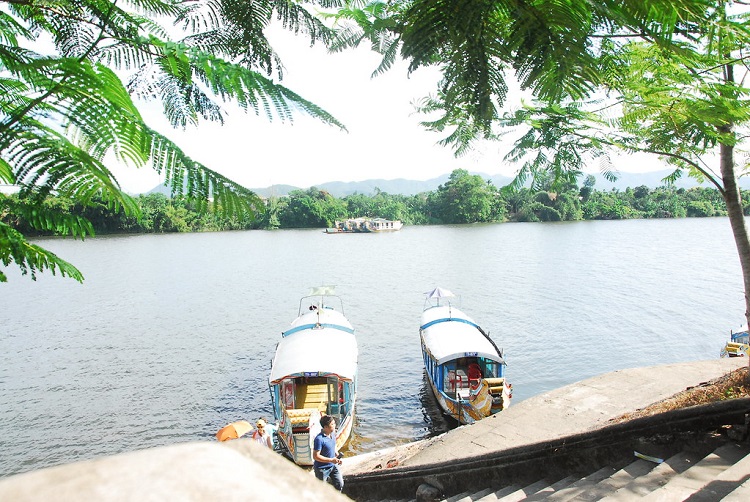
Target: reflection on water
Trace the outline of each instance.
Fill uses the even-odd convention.
[[[443,433],[460,425],[456,419],[443,413],[431,389],[426,372],[423,371],[422,385],[419,393],[422,410],[426,426],[424,438],[432,437]]]
[[[674,220],[411,227],[389,234],[327,235],[317,230],[264,231],[103,237],[80,242],[63,239],[43,239],[42,245],[81,268],[86,278],[84,285],[43,273],[35,283],[9,268],[9,282],[0,287],[5,312],[0,337],[0,476],[82,459],[184,441],[213,440],[217,429],[234,420],[273,416],[268,388],[268,374],[276,343],[297,314],[299,298],[313,285],[335,284],[359,344],[359,387],[356,422],[348,454],[369,452],[437,434],[452,426],[439,412],[424,379],[418,332],[425,292],[440,285],[462,296],[462,308],[488,332],[507,357],[507,376],[514,389],[514,402],[572,382],[621,368],[715,358],[732,328],[740,327],[744,310],[741,275],[727,218]]]
[[[390,446],[394,446],[407,443],[416,440],[425,439],[439,435],[460,425],[455,419],[443,414],[433,393],[428,382],[426,374],[423,370],[421,384],[418,395],[421,408],[423,427],[415,429],[415,435],[411,438],[403,437],[398,440],[391,441]],[[378,449],[373,447],[375,440],[359,434],[362,429],[360,419],[361,414],[359,412],[355,415],[354,430],[347,445],[342,451],[348,456],[355,455]],[[388,423],[383,426],[388,428]]]

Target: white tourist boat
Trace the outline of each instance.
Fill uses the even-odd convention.
[[[469,424],[505,409],[510,405],[512,386],[505,380],[504,370],[506,365],[502,353],[484,330],[453,304],[455,295],[443,288],[436,288],[427,294],[420,326],[421,347],[426,374],[437,401],[443,412],[463,424]]]
[[[354,218],[351,219],[336,221],[333,227],[325,230],[326,233],[334,234],[339,233],[374,233],[398,231],[404,226],[400,220],[389,220],[382,218]]]
[[[321,429],[319,422],[322,415],[327,414],[335,418],[337,426],[336,444],[339,449],[346,444],[352,431],[357,388],[358,347],[353,327],[343,314],[343,303],[330,285],[312,289],[310,294],[300,300],[298,316],[284,333],[277,346],[269,378],[269,385],[275,416],[278,423],[277,436],[281,447],[298,465],[312,465],[312,446],[315,437]]]

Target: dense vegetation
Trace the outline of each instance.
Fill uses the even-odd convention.
[[[80,205],[61,198],[48,198],[45,204],[61,212],[88,219],[98,233],[151,233],[284,228],[322,228],[331,226],[335,220],[353,217],[380,217],[399,220],[409,225],[520,221],[525,222],[726,216],[726,209],[720,192],[713,188],[677,188],[665,186],[653,189],[641,186],[624,190],[598,191],[594,189],[594,177],[589,175],[580,187],[572,182],[561,191],[521,189],[517,190],[504,190],[464,170],[455,170],[447,182],[434,191],[410,196],[379,192],[373,195],[353,194],[340,199],[314,187],[266,200],[266,209],[255,219],[239,219],[212,212],[207,213],[180,199],[170,199],[159,193],[138,196],[136,200],[142,215],[140,219],[109,209],[104,201],[91,205]],[[19,214],[5,213],[1,220],[20,231],[33,233],[31,226]],[[746,214],[750,214],[749,205],[744,208]]]

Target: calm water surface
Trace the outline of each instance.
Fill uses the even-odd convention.
[[[739,263],[727,218],[700,219],[414,227],[384,235],[325,235],[321,230],[121,236],[85,240],[45,239],[39,243],[77,265],[87,278],[83,284],[44,273],[34,282],[12,269],[0,292],[5,313],[0,333],[0,476],[97,456],[192,440],[212,440],[217,429],[233,420],[273,416],[266,382],[276,342],[297,314],[299,298],[313,285],[335,284],[357,334],[360,352],[360,390],[355,431],[348,454],[366,452],[429,436],[447,428],[424,387],[417,329],[426,291],[439,285],[462,295],[462,308],[487,330],[505,352],[516,401],[598,374],[622,368],[716,358],[731,329],[740,326],[744,309]]]

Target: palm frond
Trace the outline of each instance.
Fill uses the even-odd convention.
[[[77,268],[54,254],[42,248],[27,241],[23,235],[0,220],[0,260],[5,268],[14,263],[24,275],[29,274],[35,281],[37,271],[49,270],[54,276],[58,271],[62,277],[71,277],[79,282],[83,282],[83,276]],[[0,282],[7,282],[7,275],[0,269]]]
[[[254,217],[258,211],[263,209],[263,202],[255,193],[234,182],[222,175],[191,159],[178,147],[166,137],[153,130],[149,130],[152,140],[152,157],[153,168],[165,177],[165,185],[171,187],[171,193],[174,198],[180,198],[184,197],[195,203],[200,207],[205,208],[209,200],[213,200],[215,206],[222,214],[236,216],[237,218]]]
[[[14,136],[5,150],[6,161],[13,166],[16,184],[21,187],[21,194],[40,193],[43,197],[51,193],[88,203],[96,196],[102,197],[112,209],[123,209],[127,215],[137,215],[139,210],[137,205],[131,197],[122,192],[111,171],[102,163],[71,143],[64,137],[50,130],[36,129],[38,130],[14,130],[8,134]]]
[[[0,207],[21,218],[33,228],[40,231],[50,231],[58,235],[70,235],[77,238],[83,239],[88,236],[94,236],[94,230],[91,222],[84,218],[79,216],[52,210],[44,204],[39,204],[35,197],[29,198],[14,198],[2,196],[0,200]]]
[[[0,157],[0,181],[6,184],[11,185],[15,185],[16,179],[11,165],[6,161]]]
[[[222,103],[231,99],[247,110],[289,122],[298,112],[345,130],[340,122],[324,110],[262,74],[281,73],[281,63],[263,33],[271,20],[280,21],[286,28],[307,33],[312,43],[330,40],[331,32],[314,14],[311,5],[336,6],[338,1],[257,0],[249,3],[237,0],[124,0],[56,0],[52,2],[10,2],[0,12],[0,179],[20,187],[19,198],[34,206],[51,194],[86,204],[97,198],[129,215],[138,215],[138,205],[122,191],[106,162],[113,158],[135,167],[149,166],[162,173],[175,196],[189,199],[205,210],[211,206],[226,215],[246,217],[264,206],[256,194],[190,158],[164,136],[145,125],[129,93],[145,99],[160,99],[171,124],[183,127],[203,119],[223,121]],[[33,276],[38,270],[51,270],[83,280],[76,269],[45,250],[29,244],[6,227],[1,230],[0,254],[6,266],[12,262]],[[84,220],[70,220],[59,213],[32,210],[27,215],[31,226],[81,237],[90,234],[90,225]],[[50,36],[56,48],[47,54],[21,49],[19,39],[32,40],[39,35]],[[174,42],[159,22],[171,18],[194,31],[182,40]],[[126,87],[111,68],[131,72]],[[395,47],[390,46],[388,57],[392,59]]]

